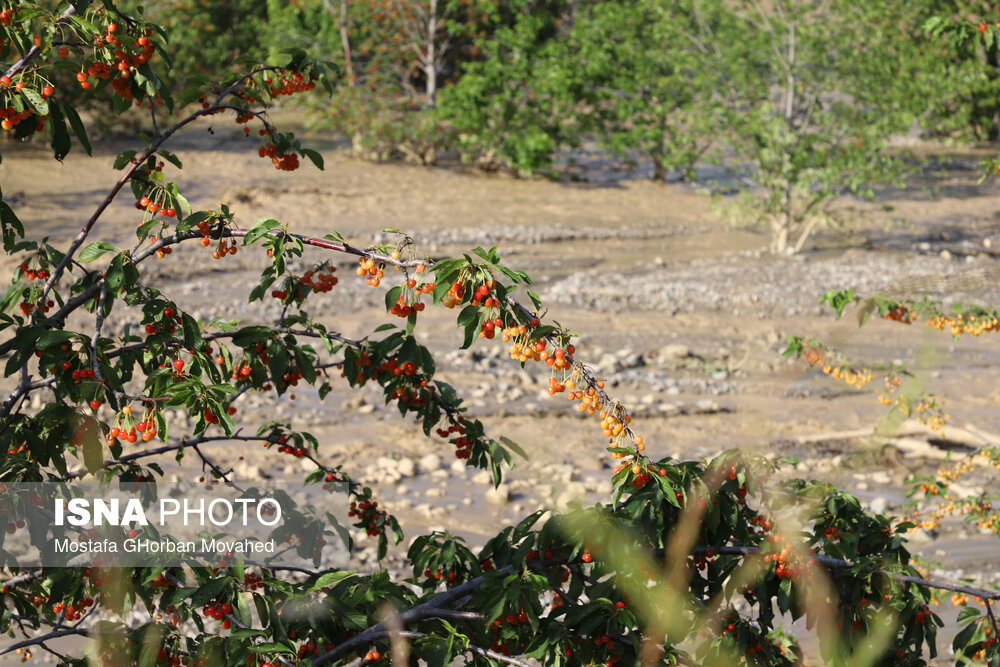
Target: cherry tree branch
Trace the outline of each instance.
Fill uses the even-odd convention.
[[[5,76],[12,77],[23,70],[31,60],[35,58],[42,50],[40,46],[33,45],[26,53],[5,72]],[[55,25],[66,23],[69,17],[76,13],[76,7],[71,3],[60,15],[55,21]]]
[[[118,180],[72,242],[62,259],[52,272],[44,286],[39,301],[44,301],[91,231],[96,223],[121,190],[129,181],[140,166],[152,155],[174,134],[187,125],[204,116],[211,115],[225,107],[221,102],[237,90],[245,81],[262,72],[280,68],[269,66],[261,66],[240,77],[228,87],[220,93],[215,103],[206,108],[195,111],[157,136],[139,157],[135,159]],[[32,322],[37,322],[40,309],[36,309],[32,316]]]
[[[69,636],[78,636],[89,637],[91,633],[89,630],[82,628],[74,628],[72,629],[56,630],[37,637],[24,640],[10,645],[0,650],[0,656],[16,651],[18,649],[32,646],[41,645],[45,642],[62,637]]]

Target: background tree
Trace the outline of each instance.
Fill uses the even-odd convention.
[[[577,61],[564,38],[567,24],[571,24],[570,4],[559,0],[519,0],[496,6],[489,15],[485,36],[475,43],[481,58],[466,63],[457,82],[441,95],[441,113],[457,131],[458,147],[464,159],[490,169],[505,165],[523,173],[531,173],[550,165],[557,147],[575,142],[572,118],[582,97],[580,80],[569,72]]]
[[[741,169],[740,179],[747,186],[736,215],[741,221],[765,225],[770,231],[773,252],[800,251],[814,229],[843,221],[827,207],[840,193],[871,198],[875,184],[899,180],[903,165],[886,150],[893,134],[906,131],[913,119],[915,101],[909,73],[915,64],[909,44],[881,31],[881,20],[893,18],[888,4],[838,2],[817,3],[782,0],[764,5],[753,0],[739,4],[722,31],[710,36],[719,66],[725,68],[725,82],[719,87],[726,98],[726,132]]]
[[[633,160],[637,154],[650,158],[653,165],[653,180],[663,181],[671,171],[686,177],[693,176],[693,167],[719,137],[718,71],[715,54],[705,52],[704,41],[698,36],[710,30],[720,7],[699,6],[707,3],[683,2],[668,3],[636,0],[628,2],[583,3],[568,37],[570,51],[577,55],[571,71],[579,76],[578,89],[584,96],[584,129],[596,130],[605,146],[620,157]]]

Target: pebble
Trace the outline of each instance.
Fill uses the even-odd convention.
[[[436,454],[431,453],[425,455],[420,458],[418,463],[419,467],[422,472],[428,473],[440,470],[442,463],[441,458]]]
[[[402,477],[413,477],[416,473],[416,464],[414,460],[407,457],[400,458],[397,463],[397,469]]]

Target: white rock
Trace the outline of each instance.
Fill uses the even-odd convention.
[[[419,467],[422,472],[429,473],[440,469],[442,465],[441,458],[436,454],[426,454],[419,459]]]
[[[397,469],[402,477],[413,477],[416,473],[416,464],[414,460],[403,456],[397,463]]]

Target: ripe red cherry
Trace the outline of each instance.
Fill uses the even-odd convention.
[[[184,360],[180,359],[176,359],[173,363],[174,368],[179,372],[180,372],[184,369],[185,364]]]
[[[86,72],[81,71],[76,74],[76,79],[81,83],[87,82],[88,76]]]
[[[68,57],[69,53],[69,50],[65,47],[60,47],[57,51],[57,53],[60,58],[64,58]]]
[[[45,85],[42,89],[42,94],[46,97],[48,97],[52,95],[54,91],[54,88],[50,85]]]
[[[5,76],[0,76],[0,86],[6,87],[10,86],[11,82],[11,80],[9,76],[3,75]]]
[[[97,399],[94,399],[90,401],[90,407],[94,410],[98,410],[101,404],[101,401]]]

